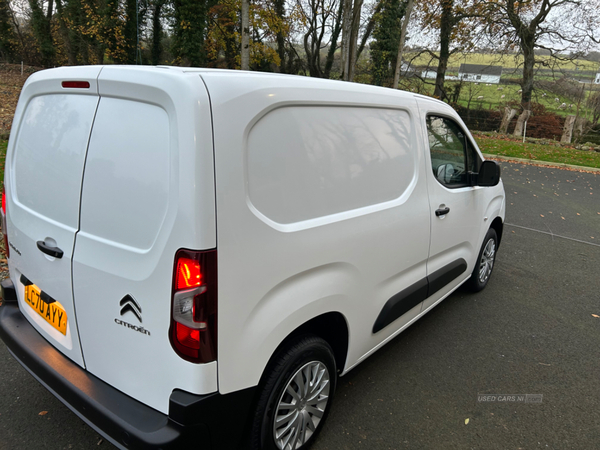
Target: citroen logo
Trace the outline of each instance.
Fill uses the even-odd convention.
[[[121,309],[120,314],[122,317],[127,311],[132,312],[136,316],[140,323],[142,323],[142,309],[139,305],[131,295],[126,295],[120,302]]]

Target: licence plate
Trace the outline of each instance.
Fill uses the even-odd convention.
[[[41,290],[35,285],[25,286],[25,302],[31,307],[45,320],[54,328],[66,336],[67,322],[67,315],[64,309],[60,303],[56,301],[49,304],[40,299]]]

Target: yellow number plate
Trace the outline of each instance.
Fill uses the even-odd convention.
[[[55,302],[48,304],[40,299],[41,290],[35,285],[25,286],[25,302],[31,307],[54,328],[66,336],[67,322],[67,315],[63,307],[59,302]]]

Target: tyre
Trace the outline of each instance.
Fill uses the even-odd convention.
[[[291,342],[289,346],[279,353],[276,360],[271,365],[262,385],[257,404],[256,413],[252,424],[250,441],[252,450],[291,450],[308,449],[321,429],[330,409],[337,380],[336,365],[332,349],[324,340],[315,336],[306,336]]]
[[[495,261],[497,247],[498,245],[497,235],[494,229],[490,228],[485,237],[470,279],[468,280],[467,285],[472,292],[478,292],[485,288],[491,275]]]

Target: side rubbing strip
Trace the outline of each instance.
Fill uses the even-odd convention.
[[[426,299],[428,286],[426,277],[404,290],[396,294],[387,301],[379,315],[373,327],[373,333],[376,333],[391,323],[405,313]]]
[[[451,282],[467,270],[467,262],[463,259],[459,259],[434,272],[427,277],[429,286],[428,290],[427,297],[431,296]]]
[[[438,270],[430,275],[391,297],[386,303],[376,320],[372,332],[376,333],[381,330],[427,298],[431,296],[461,275],[467,270],[467,262],[463,259],[459,259]]]

